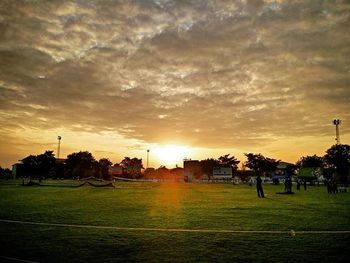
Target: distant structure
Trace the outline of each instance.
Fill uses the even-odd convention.
[[[271,175],[272,179],[285,179],[290,176],[293,176],[293,173],[290,172],[293,172],[289,168],[293,166],[293,164],[291,163],[280,161],[279,161],[277,166],[275,170],[273,171]]]
[[[149,154],[150,150],[148,148],[147,151],[147,164],[146,168],[149,168]]]
[[[184,179],[186,182],[190,182],[195,179],[200,178],[202,175],[202,168],[199,160],[184,159],[183,165],[184,167]]]
[[[138,177],[140,174],[141,176],[141,166],[134,165],[124,166],[117,163],[108,168],[108,172],[109,176],[122,177],[133,177],[131,178]]]
[[[337,143],[335,144],[340,144],[340,140],[339,127],[340,123],[341,125],[341,120],[339,119],[334,119],[333,122],[334,126],[335,124],[336,130],[336,137],[335,139]]]
[[[184,181],[187,182],[192,182],[196,180],[209,180],[217,182],[223,181],[227,181],[232,180],[233,176],[233,171],[232,167],[228,166],[224,166],[219,164],[216,164],[219,166],[212,167],[212,171],[209,172],[209,171],[205,169],[202,162],[198,160],[184,159],[183,162],[183,169]]]
[[[62,138],[61,136],[58,136],[58,148],[57,155],[57,159],[59,159],[60,151],[60,142]]]
[[[213,177],[211,177],[215,180],[228,180],[233,178],[233,172],[232,167],[213,167]]]

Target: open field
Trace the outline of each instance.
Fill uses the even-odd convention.
[[[244,185],[196,184],[118,183],[119,188],[97,188],[86,186],[75,188],[51,187],[26,187],[0,183],[0,220],[11,220],[46,223],[39,225],[0,221],[0,238],[1,256],[16,258],[39,262],[113,262],[117,261],[188,262],[345,262],[349,260],[350,233],[329,232],[323,233],[299,231],[331,231],[350,230],[350,193],[328,195],[325,187],[312,187],[289,196],[274,194],[282,190],[283,186],[265,186],[266,199],[257,199],[255,188]],[[231,232],[229,231],[273,231],[271,232]],[[295,236],[290,234],[291,230],[296,232]],[[70,185],[75,182],[63,182]],[[91,227],[76,227],[82,225]],[[191,232],[187,230],[201,230]]]

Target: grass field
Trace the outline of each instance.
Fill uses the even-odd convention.
[[[256,198],[255,188],[244,185],[202,184],[116,183],[121,188],[97,188],[86,186],[75,188],[51,187],[27,187],[0,183],[0,219],[61,224],[122,227],[122,229],[79,228],[72,226],[36,225],[0,222],[0,256],[40,262],[238,262],[349,262],[350,233],[301,233],[297,231],[350,230],[350,193],[328,195],[325,187],[311,187],[306,191],[302,190],[293,195],[276,195],[284,186],[265,185],[266,199]],[[225,233],[220,230],[252,230],[287,231],[278,233]],[[219,230],[216,232],[195,232],[159,231],[164,229]],[[295,236],[290,234],[291,229],[297,232]],[[153,232],[149,229],[160,229]]]

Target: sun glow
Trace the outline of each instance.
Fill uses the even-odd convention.
[[[187,157],[190,153],[190,151],[189,147],[184,146],[172,145],[163,145],[165,146],[160,146],[155,148],[152,150],[157,158],[159,159],[162,165],[170,166],[174,166],[177,165],[181,166],[182,164],[183,159]]]

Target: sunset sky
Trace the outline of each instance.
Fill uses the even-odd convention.
[[[340,129],[342,143],[350,143],[350,1],[237,0],[190,0],[186,1],[164,0],[115,1],[103,0],[51,1],[29,0],[24,1],[0,0],[0,166],[7,167],[30,154],[39,154],[47,150],[57,150],[57,135],[62,136],[61,158],[74,151],[89,150],[96,158],[107,157],[113,162],[119,162],[125,156],[142,158],[146,164],[146,150],[150,148],[150,165],[156,167],[164,163],[167,167],[182,166],[182,158],[203,159],[229,153],[244,161],[244,152],[261,153],[269,157],[294,162],[302,155],[324,154],[325,150],[335,143],[335,130],[332,120],[336,118],[343,120]]]

